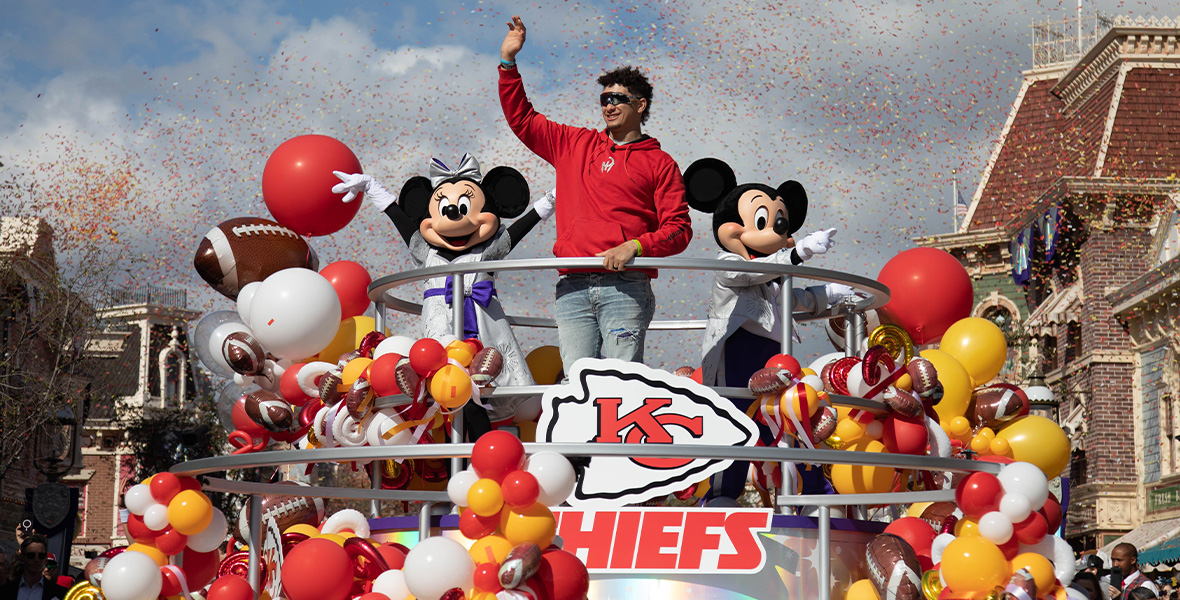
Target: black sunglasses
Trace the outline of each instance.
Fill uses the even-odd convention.
[[[601,106],[627,104],[634,100],[641,99],[636,96],[632,96],[616,92],[604,93],[600,95],[600,102]]]
[[[48,556],[47,552],[30,552],[26,551],[21,553],[25,558],[44,559]]]

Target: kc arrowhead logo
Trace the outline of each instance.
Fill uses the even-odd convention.
[[[752,446],[757,442],[757,428],[752,420],[712,390],[689,379],[634,363],[611,359],[582,359],[574,363],[568,384],[549,388],[543,397],[544,406],[538,427],[538,441],[572,443],[654,444]],[[732,460],[646,457],[599,457],[592,458],[569,501],[572,506],[580,508],[603,508],[639,502],[680,490],[728,467]]]

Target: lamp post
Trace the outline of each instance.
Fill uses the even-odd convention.
[[[35,530],[48,538],[48,551],[59,557],[59,564],[63,565],[62,573],[68,573],[70,553],[79,503],[79,489],[63,485],[59,480],[77,466],[81,459],[80,424],[73,407],[67,406],[57,412],[54,418],[42,426],[35,435],[33,451],[33,465],[48,478],[48,482],[26,490],[26,502]]]
[[[1043,374],[1038,369],[1028,378],[1028,384],[1024,387],[1024,391],[1029,400],[1031,414],[1036,414],[1053,420],[1056,424],[1059,420],[1058,409],[1059,403],[1050,388],[1046,386]]]

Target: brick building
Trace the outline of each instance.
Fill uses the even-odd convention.
[[[1129,315],[1136,311],[1147,273],[1168,260],[1176,245],[1176,216],[1180,195],[1180,23],[1154,19],[1096,19],[1089,49],[1065,31],[1034,40],[1034,67],[1024,73],[1024,81],[976,189],[964,223],[955,233],[918,240],[918,244],[946,249],[962,261],[976,281],[976,316],[1006,308],[1015,319],[1014,338],[1019,342],[1008,377],[1022,383],[1038,369],[1057,396],[1059,422],[1070,432],[1072,449],[1066,536],[1079,548],[1102,547],[1151,518],[1144,500],[1158,470],[1160,444],[1144,459],[1145,386],[1164,363],[1151,356],[1158,341],[1138,341],[1128,331]],[[1152,435],[1170,437],[1180,425],[1179,418],[1162,434],[1157,418]]]

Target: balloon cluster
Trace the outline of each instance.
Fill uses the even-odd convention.
[[[460,515],[459,531],[474,542],[462,558],[453,547],[448,551],[444,547],[456,543],[432,537],[429,552],[448,552],[455,562],[421,583],[407,581],[416,598],[434,600],[452,589],[471,590],[470,599],[481,600],[508,597],[523,600],[582,600],[588,588],[588,576],[585,566],[575,556],[552,545],[556,534],[556,520],[548,507],[560,504],[572,493],[576,482],[575,473],[567,459],[557,453],[541,452],[526,458],[523,446],[513,435],[503,431],[493,431],[481,436],[473,450],[470,468],[453,476],[446,488],[451,501],[464,509]],[[420,562],[424,568],[434,560],[417,557],[421,544],[410,551],[407,564]]]
[[[914,504],[904,518],[893,521],[865,552],[870,577],[852,584],[847,599],[872,600],[888,597],[912,600],[942,600],[966,598],[1001,598],[1006,593],[1025,598],[1060,598],[1075,574],[1074,554],[1068,543],[1050,533],[1059,528],[1062,515],[1060,502],[1049,492],[1046,475],[1035,465],[1017,462],[1005,465],[998,475],[976,472],[962,479],[955,487],[955,503],[943,502]]]
[[[100,587],[103,596],[109,600],[152,600],[158,597],[188,596],[190,590],[199,590],[212,580],[221,561],[219,548],[227,538],[228,526],[225,515],[210,502],[196,479],[160,472],[145,482],[130,487],[123,497],[130,514],[126,526],[126,533],[135,542],[122,551],[103,557],[106,563],[97,566],[91,580]]]

